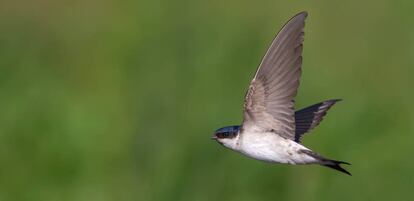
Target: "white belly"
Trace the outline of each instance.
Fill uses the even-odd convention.
[[[243,133],[240,137],[239,142],[238,151],[245,155],[250,157],[256,159],[264,161],[276,163],[293,164],[306,164],[315,163],[318,161],[310,156],[301,152],[300,150],[309,150],[309,149],[300,144],[288,139],[283,138],[276,134],[272,133]]]

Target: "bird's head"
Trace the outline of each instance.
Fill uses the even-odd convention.
[[[231,149],[235,149],[237,144],[238,138],[239,136],[240,126],[228,126],[219,129],[215,131],[214,136],[213,134],[212,138],[224,146]]]

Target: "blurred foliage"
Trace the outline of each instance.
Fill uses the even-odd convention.
[[[244,201],[263,200],[319,201],[324,200],[409,200],[414,182],[412,152],[414,124],[413,102],[414,70],[414,2],[401,0],[351,1],[250,1],[240,0],[218,1],[178,0],[98,1],[94,0],[56,1],[7,1],[0,2],[0,201],[32,200],[36,201],[65,200],[89,201],[124,200],[160,201],[167,200],[209,201],[214,200]],[[224,148],[209,139],[215,128],[241,123],[243,96],[261,58],[275,34],[290,17],[303,9],[309,12],[306,28],[302,81],[297,99],[298,108],[331,98],[344,98],[330,112],[322,124],[303,140],[305,145],[330,158],[348,161],[354,165],[346,167],[353,173],[352,177],[318,166],[271,165],[250,159]]]

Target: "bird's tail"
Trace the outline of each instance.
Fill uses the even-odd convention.
[[[349,165],[351,164],[343,161],[339,161],[327,159],[322,159],[320,164],[327,167],[334,169],[349,175],[351,176],[351,173],[349,172],[345,169],[340,166],[340,164],[344,164]]]
[[[349,175],[352,176],[350,172],[340,166],[342,164],[350,165],[351,164],[343,161],[338,161],[325,158],[318,154],[310,150],[300,150],[304,153],[316,159],[320,165],[328,167],[339,171]]]

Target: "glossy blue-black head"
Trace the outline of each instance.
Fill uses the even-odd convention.
[[[240,128],[241,127],[236,125],[234,126],[227,126],[216,130],[213,137],[211,138],[216,139],[220,139],[231,138],[229,139],[236,137],[238,135]]]

